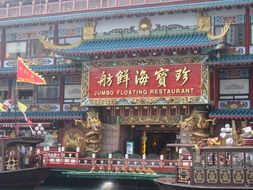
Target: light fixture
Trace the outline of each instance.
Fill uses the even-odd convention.
[[[165,124],[164,126],[162,123],[161,128],[165,128]]]
[[[131,128],[135,128],[135,125],[131,125]]]
[[[146,125],[146,128],[150,128],[150,125]]]

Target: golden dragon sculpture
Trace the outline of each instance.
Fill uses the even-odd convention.
[[[87,115],[87,119],[85,120],[75,120],[75,125],[77,125],[80,127],[76,128],[72,128],[68,130],[64,133],[63,143],[66,148],[71,147],[80,147],[80,151],[83,152],[92,151],[90,152],[96,153],[100,151],[101,149],[101,131],[100,133],[101,121],[99,120],[98,113],[96,112],[88,112]]]

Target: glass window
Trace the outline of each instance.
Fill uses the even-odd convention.
[[[59,44],[66,45],[74,44],[75,43],[80,41],[81,39],[81,37],[64,37],[66,38],[62,38],[59,40]]]
[[[231,25],[229,30],[226,36],[225,37],[225,41],[228,45],[243,46],[245,45],[245,28],[243,24],[234,24],[236,25]],[[221,33],[224,26],[216,26],[215,29],[215,34],[219,34]]]
[[[9,84],[8,86],[8,79],[5,79],[1,78],[0,81],[0,86],[1,90],[3,88],[8,88]]]
[[[6,59],[10,59],[17,58],[18,56],[22,57],[26,57],[27,41],[22,41],[18,42],[8,42],[6,45]]]
[[[0,93],[0,102],[2,102],[8,99],[8,91],[6,90],[1,90]]]
[[[59,97],[60,87],[58,86],[39,86],[38,89],[38,103],[59,103]]]
[[[32,100],[33,94],[33,90],[18,90],[18,98],[19,100],[28,101]]]
[[[69,100],[72,100],[74,102],[79,102],[81,95],[81,85],[65,85],[65,89],[64,98],[65,102],[69,102]]]
[[[30,51],[28,51],[32,54],[29,56],[34,57],[41,57],[46,56],[50,54],[50,50],[45,49],[42,44],[38,39],[32,39],[34,40],[29,40],[30,47]]]
[[[219,91],[219,95],[220,95],[219,99],[222,100],[242,99],[243,99],[247,100],[249,97],[250,88],[249,77],[249,70],[247,69],[242,69],[244,68],[240,69],[221,69],[220,72]]]

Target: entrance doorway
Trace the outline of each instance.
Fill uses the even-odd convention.
[[[170,143],[174,143],[177,141],[178,133],[176,130],[170,130],[162,129],[159,127],[153,126],[148,129],[144,127],[136,127],[135,129],[131,129],[132,131],[132,140],[134,141],[135,147],[135,153],[140,154],[142,154],[142,150],[143,142],[142,143],[144,131],[146,132],[146,155],[153,154],[160,155],[164,155],[166,159],[170,155],[166,155],[168,154],[167,146],[166,145]]]

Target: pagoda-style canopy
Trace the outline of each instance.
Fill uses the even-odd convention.
[[[252,65],[253,63],[253,55],[251,54],[245,54],[243,55],[228,55],[222,56],[218,58],[217,57],[213,57],[207,60],[206,63],[211,66],[231,66],[238,65],[236,66],[243,65]]]
[[[213,111],[209,114],[210,119],[211,118],[224,119],[253,119],[253,109],[217,109]]]
[[[170,34],[160,35],[146,35],[133,37],[129,37],[105,39],[98,39],[88,40],[83,42],[75,47],[71,48],[61,49],[54,49],[55,53],[61,56],[66,57],[70,57],[75,58],[76,56],[93,55],[104,54],[127,53],[157,51],[163,51],[197,49],[215,47],[219,44],[223,43],[223,38],[212,39],[208,38],[207,33],[194,31],[194,32],[181,33],[169,35]]]
[[[28,118],[34,121],[39,120],[45,120],[43,121],[50,120],[69,120],[82,119],[83,115],[84,115],[85,111],[79,111],[75,112],[71,111],[52,111],[50,112],[27,112],[26,114]],[[0,116],[0,121],[24,121],[24,115],[20,112],[2,112]]]
[[[127,7],[113,8],[115,9],[109,8],[100,10],[93,9],[95,10],[86,11],[81,13],[77,13],[59,15],[42,16],[27,18],[21,18],[23,19],[18,18],[5,20],[0,21],[0,27],[7,26],[16,26],[29,25],[51,23],[64,22],[68,22],[75,21],[96,19],[107,18],[107,19],[111,18],[120,17],[118,18],[133,16],[138,16],[160,14],[179,12],[197,11],[217,9],[224,8],[229,8],[245,6],[253,4],[253,0],[212,0],[208,1],[204,0],[194,1],[190,1],[175,1],[170,3],[159,5],[155,4],[152,6],[142,7],[144,6],[136,6],[132,8]]]
[[[32,64],[31,69],[36,72],[47,73],[55,74],[68,73],[73,73],[79,71],[80,71],[81,65],[82,64],[77,63],[75,64],[66,64],[48,65],[33,65]],[[0,71],[1,75],[12,75],[16,74],[16,67],[0,67]]]

